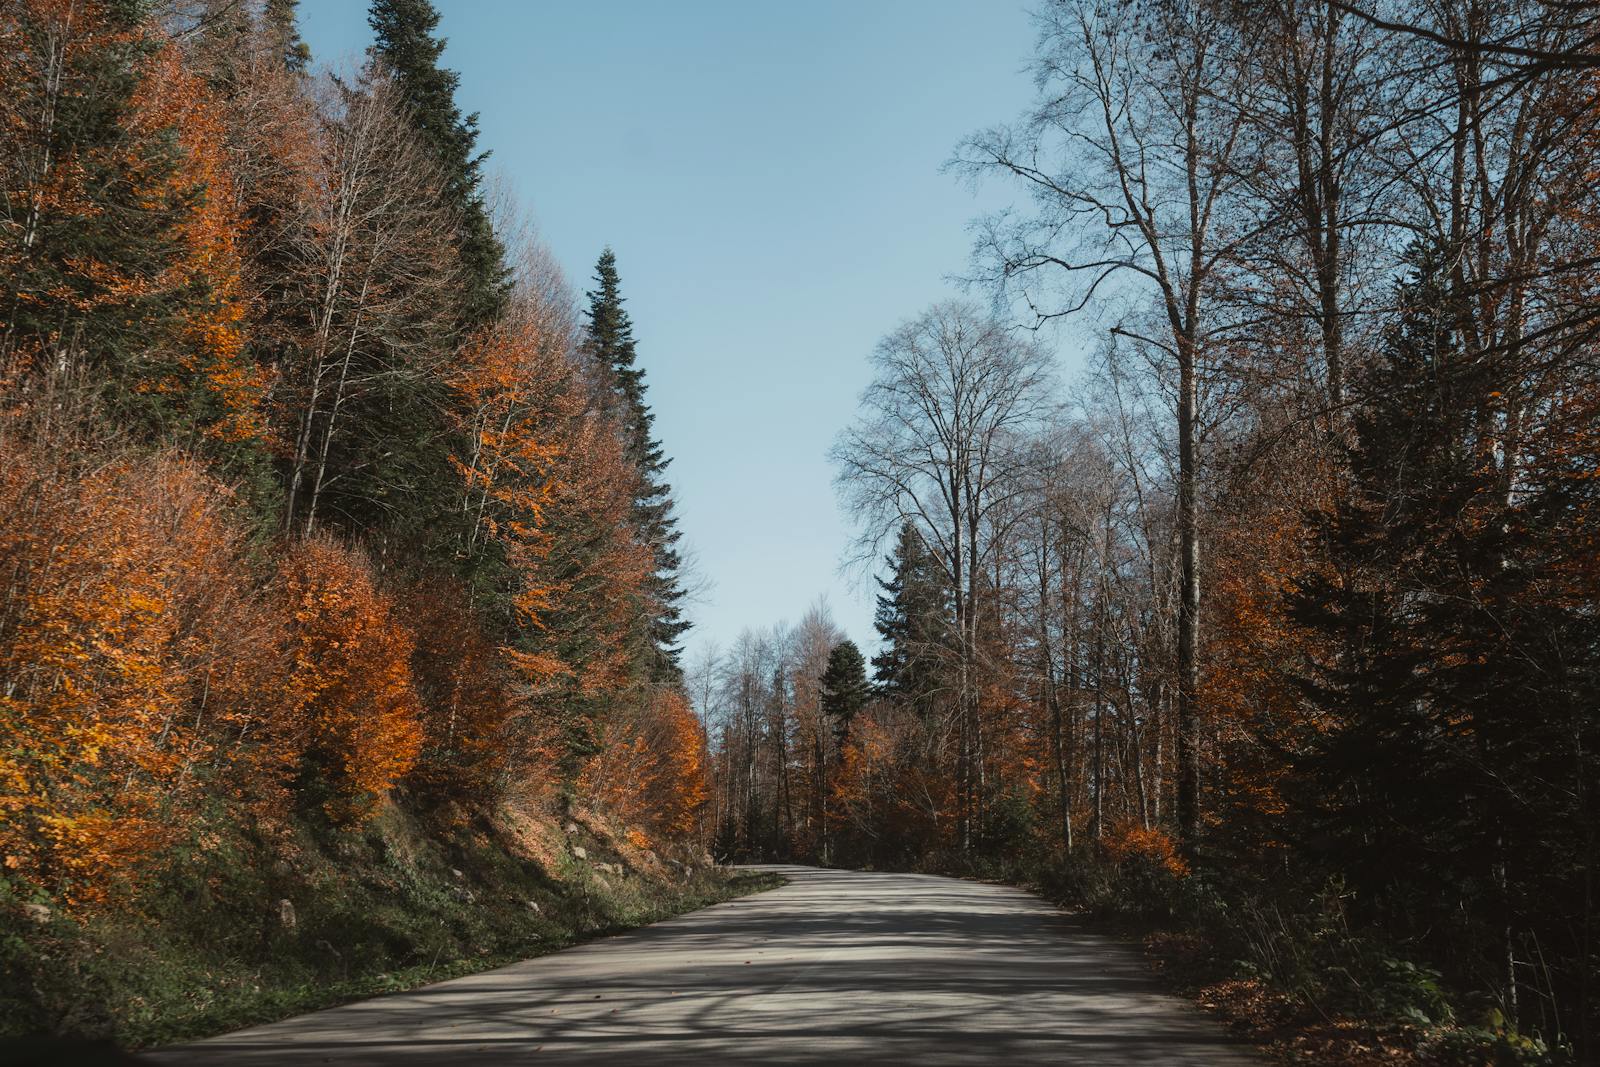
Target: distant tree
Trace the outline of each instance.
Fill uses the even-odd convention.
[[[1036,68],[1041,102],[1018,127],[987,130],[962,145],[957,165],[973,175],[996,173],[1017,181],[1035,197],[1036,211],[992,217],[979,240],[989,279],[1033,310],[1037,326],[1087,307],[1113,274],[1141,280],[1155,297],[1149,325],[1122,322],[1114,331],[1132,341],[1169,376],[1175,428],[1177,536],[1180,573],[1176,639],[1177,819],[1186,849],[1195,845],[1200,834],[1201,716],[1198,701],[1201,656],[1202,574],[1201,513],[1202,379],[1238,331],[1239,316],[1220,311],[1228,270],[1255,227],[1228,216],[1243,185],[1244,115],[1252,109],[1258,89],[1247,73],[1254,35],[1226,22],[1221,4],[1107,7],[1096,0],[1055,0],[1043,8]]]
[[[632,515],[639,534],[653,556],[655,575],[647,590],[652,602],[646,607],[648,631],[640,636],[649,679],[656,681],[680,680],[680,639],[690,625],[682,619],[681,606],[684,594],[680,576],[681,559],[676,547],[681,536],[676,526],[670,485],[663,478],[670,461],[652,430],[654,416],[647,404],[643,370],[636,365],[636,346],[631,319],[624,307],[614,252],[605,248],[596,266],[595,289],[588,292],[585,351],[605,385],[603,406],[612,411],[623,435],[626,453],[639,472]]]
[[[859,420],[842,434],[833,451],[842,497],[860,525],[862,544],[872,553],[912,522],[937,565],[942,586],[950,590],[955,638],[952,687],[956,697],[957,771],[962,847],[968,847],[986,798],[979,766],[983,750],[983,719],[979,712],[979,642],[986,578],[1002,549],[996,523],[1001,510],[1018,491],[1018,473],[1026,466],[1025,441],[1051,408],[1052,371],[1046,352],[968,302],[938,304],[884,338],[873,355],[875,378],[863,394]]]
[[[823,712],[831,721],[836,742],[842,747],[848,740],[854,719],[868,701],[871,692],[866,677],[866,661],[858,646],[853,641],[845,640],[835,645],[831,651],[821,681],[821,703]]]

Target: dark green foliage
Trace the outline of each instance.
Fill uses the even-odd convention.
[[[504,260],[504,249],[496,235],[480,190],[481,168],[488,153],[477,153],[477,114],[463,116],[455,100],[460,75],[439,65],[447,41],[436,36],[440,16],[429,0],[373,0],[368,19],[376,38],[369,52],[395,79],[416,129],[438,163],[444,180],[444,199],[458,217],[455,241],[465,277],[459,310],[463,327],[471,328],[489,323],[504,308],[508,291],[508,273]]]
[[[603,384],[603,401],[619,422],[628,457],[640,474],[632,516],[639,533],[654,557],[654,577],[649,588],[648,631],[639,638],[650,681],[671,682],[680,678],[680,640],[690,624],[682,618],[683,589],[680,577],[681,559],[676,546],[681,538],[673,511],[671,487],[662,477],[670,462],[652,431],[654,416],[647,404],[643,370],[636,366],[636,345],[631,320],[624,306],[614,252],[607,247],[597,261],[594,290],[588,292],[585,351]]]
[[[822,710],[832,723],[836,741],[841,745],[847,742],[854,719],[870,699],[871,690],[867,680],[865,659],[859,648],[853,641],[845,640],[834,646],[830,653],[821,681],[820,699]]]
[[[454,221],[453,243],[459,282],[441,319],[454,329],[437,340],[443,351],[492,321],[505,309],[510,288],[504,248],[496,235],[480,187],[484,153],[477,152],[477,115],[463,116],[455,100],[460,75],[439,65],[447,42],[436,34],[440,16],[429,0],[373,0],[368,19],[376,38],[368,51],[376,66],[393,79],[406,115],[442,179],[441,202]],[[358,416],[367,439],[384,442],[376,453],[344,468],[360,472],[346,490],[353,504],[345,510],[354,524],[385,528],[387,540],[406,553],[421,553],[476,585],[498,582],[504,569],[490,545],[468,554],[463,514],[455,504],[456,475],[448,457],[466,452],[446,416],[452,398],[437,374],[391,376],[380,380],[387,387],[373,392]]]
[[[16,223],[0,228],[0,368],[12,371],[28,366],[55,379],[51,387],[106,402],[119,422],[153,437],[179,417],[167,399],[147,389],[171,368],[173,333],[186,300],[200,295],[174,291],[162,277],[182,254],[178,226],[196,190],[174,191],[169,184],[180,166],[175,132],[147,136],[133,130],[134,95],[156,42],[140,33],[141,4],[108,5],[101,16],[108,41],[103,47],[70,49],[56,75],[31,65],[18,69],[27,80],[4,87],[7,94],[22,101],[19,113],[50,114],[51,122],[25,128],[30,136],[22,151],[0,164],[3,217]],[[17,14],[21,34],[36,39],[28,51],[34,56],[53,55],[52,26],[40,24],[26,5]]]
[[[1455,335],[1459,312],[1444,298],[1435,259],[1425,254],[1400,293],[1401,312],[1376,359],[1359,378],[1348,494],[1322,521],[1325,570],[1301,578],[1292,606],[1297,621],[1325,637],[1326,655],[1304,678],[1305,695],[1322,713],[1322,729],[1305,739],[1292,788],[1301,854],[1349,880],[1353,921],[1424,947],[1454,983],[1497,989],[1503,1013],[1526,1029],[1555,1033],[1557,1012],[1569,1025],[1584,1012],[1585,935],[1562,918],[1586,913],[1586,865],[1594,860],[1592,812],[1584,806],[1600,729],[1591,710],[1600,702],[1600,625],[1580,600],[1551,585],[1581,494],[1595,492],[1583,481],[1526,470],[1515,490],[1507,486],[1495,444],[1495,408],[1517,369],[1505,360],[1468,354]]]
[[[311,61],[310,47],[301,39],[298,29],[296,11],[300,0],[266,0],[263,9],[263,21],[276,53],[281,59],[286,69],[295,74],[305,73]]]
[[[928,703],[943,685],[940,662],[949,634],[949,598],[944,581],[920,534],[911,523],[902,525],[892,554],[886,560],[890,576],[878,580],[882,591],[877,600],[875,626],[882,640],[882,649],[872,660],[874,682],[880,695],[917,706],[926,712]]]

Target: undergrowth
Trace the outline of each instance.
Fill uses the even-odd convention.
[[[359,832],[301,821],[288,836],[268,841],[223,819],[211,820],[148,881],[125,891],[119,907],[77,918],[37,891],[0,877],[0,1038],[42,1034],[114,1041],[126,1047],[147,1047],[220,1032],[370,995],[397,991],[534,956],[777,884],[775,876],[728,872],[686,852],[655,854],[593,818],[522,817],[511,822],[438,813],[424,819],[394,804]]]
[[[1087,848],[1070,861],[1018,851],[1002,857],[948,854],[928,858],[925,869],[1027,887],[1054,902],[1086,914],[1102,930],[1140,943],[1172,986],[1224,1017],[1230,1026],[1292,1062],[1336,1064],[1418,1063],[1458,1067],[1563,1067],[1574,1062],[1569,1050],[1509,1025],[1493,1004],[1471,990],[1449,986],[1440,972],[1376,931],[1353,926],[1346,907],[1348,895],[1337,880],[1308,886],[1287,875],[1277,880],[1235,875],[1204,864],[1192,871],[1169,855],[1136,852],[1095,857]]]

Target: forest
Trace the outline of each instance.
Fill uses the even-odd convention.
[[[597,241],[592,279],[575,289],[521,207],[492,180],[430,0],[371,0],[371,48],[342,66],[314,63],[290,0],[0,0],[0,1036],[42,1031],[150,1045],[488,966],[733,894],[719,861],[766,860],[959,875],[1024,884],[1110,925],[1183,946],[1214,1001],[1241,996],[1343,1043],[1299,1052],[1331,1062],[1566,1063],[1600,1060],[1600,7],[1591,0],[1040,0],[1030,109],[956,143],[948,179],[1010,196],[1014,206],[976,219],[959,295],[921,310],[889,307],[857,413],[831,450],[839,500],[857,534],[843,563],[876,597],[875,634],[845,634],[820,600],[793,625],[758,620],[730,647],[685,652],[691,574],[616,254]],[[1060,349],[1089,338],[1069,376]]]
[[[0,957],[6,995],[0,1028],[129,1035],[159,994],[135,988],[121,1020],[89,1019],[125,992],[105,971],[110,931],[225,916],[227,935],[192,929],[186,953],[216,941],[259,961],[285,957],[288,930],[327,949],[295,983],[354,979],[368,947],[372,973],[450,956],[436,929],[366,931],[389,920],[331,882],[371,859],[373,880],[391,888],[426,844],[443,887],[404,882],[432,909],[445,891],[468,901],[461,868],[508,809],[549,827],[591,812],[618,848],[659,875],[667,851],[701,855],[693,836],[706,792],[706,743],[677,666],[684,622],[674,506],[614,254],[598,249],[592,290],[577,296],[518,209],[485,180],[475,116],[462,114],[428,0],[374,0],[371,49],[339,73],[317,73],[295,26],[295,0],[10,0],[0,5],[0,819]],[[219,974],[207,963],[172,995],[188,1010]],[[348,912],[314,918],[306,897],[341,897]],[[428,828],[410,837],[390,831],[412,817]],[[531,898],[515,923],[540,929]]]
[[[967,296],[912,314],[871,353],[872,380],[833,451],[838,492],[859,533],[850,564],[877,589],[876,652],[843,634],[820,603],[793,625],[761,626],[691,665],[690,690],[714,729],[712,822],[728,854],[1027,880],[1082,906],[1151,918],[1207,942],[1243,978],[1326,1021],[1351,1014],[1421,1033],[1434,1063],[1524,1063],[1600,1057],[1600,965],[1594,874],[1600,859],[1600,379],[1600,9],[1538,0],[1287,0],[1135,4],[1050,0],[1037,9],[1033,107],[958,143],[947,167],[955,177],[1013,192],[1017,207],[976,220]],[[1052,345],[1066,326],[1094,339],[1083,373],[1063,382]]]

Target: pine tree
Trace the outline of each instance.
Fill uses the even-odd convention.
[[[265,0],[262,17],[264,28],[275,51],[282,61],[285,69],[292,73],[301,74],[307,70],[311,61],[311,51],[299,34],[296,11],[300,0]]]
[[[878,580],[882,593],[878,596],[874,624],[882,640],[881,651],[872,659],[873,677],[878,693],[888,698],[912,704],[924,705],[940,686],[939,654],[942,640],[948,632],[946,595],[936,566],[920,534],[911,523],[902,525],[894,549],[886,561],[890,576]]]
[[[1571,936],[1549,919],[1548,900],[1582,896],[1576,871],[1549,863],[1578,833],[1583,775],[1593,775],[1593,703],[1596,698],[1596,622],[1581,600],[1552,582],[1581,527],[1574,498],[1587,480],[1530,469],[1516,494],[1502,487],[1494,412],[1514,370],[1506,360],[1467,351],[1458,338],[1461,306],[1447,290],[1437,256],[1423,252],[1399,295],[1402,310],[1373,362],[1356,374],[1347,494],[1321,521],[1322,569],[1299,579],[1289,607],[1328,651],[1301,684],[1319,715],[1297,758],[1294,796],[1305,850],[1349,880],[1356,916],[1424,942],[1460,976],[1515,972],[1517,958]],[[1509,977],[1501,988],[1506,1016],[1514,1019],[1517,996]],[[1440,901],[1453,902],[1441,922]]]
[[[463,326],[470,328],[489,324],[504,309],[508,294],[508,276],[503,247],[496,236],[480,189],[482,164],[489,154],[476,152],[478,114],[462,115],[454,99],[460,75],[439,65],[447,40],[436,36],[440,16],[429,0],[373,0],[368,19],[376,38],[368,53],[395,79],[414,125],[443,172],[445,203],[459,216],[455,241],[464,273],[461,313]]]
[[[680,638],[690,625],[680,617],[684,593],[679,574],[681,559],[676,547],[681,535],[676,527],[670,485],[662,478],[670,462],[652,431],[654,416],[647,405],[643,370],[636,366],[636,345],[631,320],[624,306],[614,252],[606,247],[596,266],[595,289],[587,293],[589,304],[586,315],[586,353],[605,384],[605,403],[619,421],[627,454],[640,474],[633,512],[636,528],[654,556],[654,577],[651,583],[646,655],[649,678],[655,681],[674,681],[680,677]]]
[[[1351,490],[1324,522],[1323,549],[1329,568],[1301,579],[1293,606],[1297,619],[1329,637],[1329,647],[1337,651],[1306,683],[1306,692],[1336,728],[1314,739],[1301,765],[1317,785],[1307,818],[1332,842],[1338,867],[1350,872],[1372,902],[1394,891],[1396,874],[1404,870],[1411,889],[1446,891],[1456,871],[1427,860],[1462,830],[1461,736],[1440,690],[1441,589],[1426,559],[1461,529],[1462,509],[1483,486],[1469,447],[1472,398],[1459,395],[1467,376],[1432,262],[1426,263],[1401,291],[1402,317],[1388,332],[1380,355],[1355,384],[1362,403],[1354,415],[1355,442],[1350,451]]]
[[[148,30],[146,4],[99,5],[83,11],[37,3],[17,4],[0,75],[16,115],[28,119],[0,125],[0,214],[12,224],[0,226],[0,380],[21,384],[20,401],[52,394],[50,419],[94,411],[142,439],[202,444],[212,455],[250,464],[257,456],[228,418],[253,414],[255,384],[229,348],[227,368],[211,365],[212,348],[237,340],[235,323],[223,320],[217,271],[233,265],[228,212],[204,210],[232,195],[228,188],[208,188],[208,180],[226,181],[225,167],[208,173],[196,156],[192,124],[205,110],[197,83],[185,77],[161,36]],[[222,388],[223,370],[239,377]]]
[[[847,743],[855,717],[866,704],[872,693],[866,677],[866,661],[858,646],[853,641],[845,640],[835,645],[831,651],[821,681],[820,701],[823,712],[831,721],[836,742],[841,746]]]

